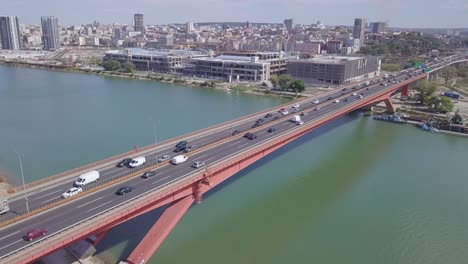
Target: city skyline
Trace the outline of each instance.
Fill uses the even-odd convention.
[[[163,24],[192,22],[239,22],[244,21],[272,23],[280,23],[286,18],[293,18],[295,23],[302,24],[311,24],[319,20],[328,25],[352,25],[355,17],[361,17],[368,21],[389,21],[389,25],[393,27],[422,28],[468,28],[468,22],[468,3],[463,0],[450,0],[445,2],[416,0],[404,2],[399,0],[389,2],[381,0],[376,1],[364,0],[331,0],[327,2],[296,0],[286,2],[282,1],[271,1],[267,2],[263,0],[243,1],[211,1],[199,2],[195,6],[184,0],[177,0],[162,4],[158,1],[148,0],[134,0],[130,7],[122,0],[100,0],[99,2],[88,0],[81,1],[79,5],[75,5],[70,1],[62,1],[44,0],[39,2],[31,0],[22,0],[18,1],[10,1],[2,4],[2,16],[17,16],[22,24],[39,24],[41,15],[52,15],[58,17],[62,25],[86,24],[96,20],[102,23],[112,23],[133,24],[133,14],[142,13],[145,17],[145,24]],[[425,10],[415,14],[415,10]],[[258,12],[258,10],[267,10],[267,12]]]

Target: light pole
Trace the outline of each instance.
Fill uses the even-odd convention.
[[[24,156],[24,155],[20,153],[15,150],[14,151],[17,155],[19,160],[21,173],[22,180],[23,186],[24,197],[26,205],[27,212],[29,215],[29,210],[28,199],[26,189],[24,176],[22,162],[22,156]]]

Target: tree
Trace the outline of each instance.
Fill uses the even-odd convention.
[[[418,93],[416,95],[416,100],[424,104],[430,104],[431,98],[431,97],[436,90],[437,89],[437,85],[436,82],[422,81],[419,86],[416,87],[416,91],[418,91]]]
[[[283,74],[278,77],[278,83],[281,89],[285,90],[288,89],[290,83],[292,79],[291,75],[287,74]]]
[[[274,74],[270,76],[270,80],[273,86],[273,87],[277,87],[278,83],[278,76]]]
[[[457,69],[452,66],[447,66],[449,67],[443,67],[445,68],[441,69],[440,73],[444,80],[445,80],[445,84],[447,84],[449,80],[450,80],[456,76],[457,74]]]
[[[136,67],[132,62],[128,61],[126,62],[122,65],[122,70],[125,72],[130,73],[134,73],[136,69]]]
[[[465,78],[468,77],[468,66],[459,66],[458,71],[458,76]]]
[[[305,90],[305,86],[303,81],[301,80],[296,80],[289,84],[289,89],[293,91],[297,94],[304,91]]]
[[[431,96],[429,102],[428,102],[433,110],[437,112],[441,112],[444,113],[452,111],[452,110],[454,106],[453,102],[448,98],[447,97],[435,96]]]
[[[106,71],[115,71],[120,69],[121,67],[121,63],[119,61],[115,60],[108,60],[103,63],[103,66]]]

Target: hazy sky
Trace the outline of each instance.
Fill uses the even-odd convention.
[[[310,24],[320,20],[325,24],[334,25],[352,25],[354,17],[364,17],[368,21],[389,21],[389,26],[410,27],[468,27],[468,0],[197,0],[76,0],[0,0],[0,15],[15,15],[19,17],[21,23],[40,24],[40,16],[47,15],[57,16],[61,25],[76,25],[89,23],[95,20],[104,23],[114,22],[132,24],[133,13],[140,12],[144,14],[145,24],[164,24],[190,21],[197,22],[228,21],[281,22],[286,18],[293,18],[296,23]]]

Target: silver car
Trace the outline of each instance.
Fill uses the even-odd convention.
[[[204,166],[206,164],[202,161],[195,161],[192,166],[194,168],[200,168]]]
[[[160,157],[159,156],[158,162],[163,162],[170,159],[171,157],[168,155],[164,155]]]

